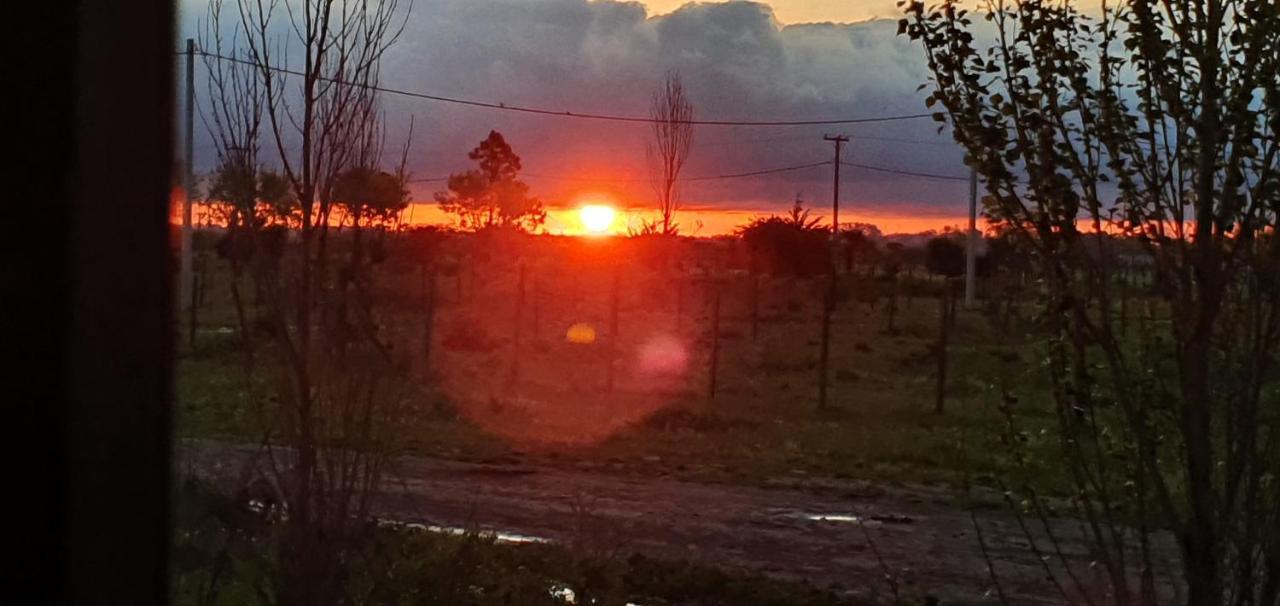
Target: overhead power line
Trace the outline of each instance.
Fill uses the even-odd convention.
[[[924,178],[955,181],[968,181],[970,177],[963,177],[911,171],[880,167],[850,162],[841,162],[842,165],[869,170],[894,174]]]
[[[761,170],[749,172],[732,174],[701,177],[693,177],[679,180],[683,181],[702,181],[739,178],[791,171],[829,165],[829,160],[807,164],[778,168]]]
[[[689,177],[677,179],[682,182],[692,182],[743,178],[832,165],[831,160],[812,163],[736,173]],[[968,181],[970,177],[963,177],[905,170],[841,161],[840,165],[868,170],[912,177],[952,181]],[[519,176],[540,179],[579,182],[644,183],[652,180],[641,178],[594,178],[526,172],[522,172]],[[449,177],[410,178],[409,183],[446,182]]]
[[[345,81],[341,79],[322,77],[323,81],[350,86],[360,86],[384,93],[426,100],[504,111],[578,119],[651,124],[659,121],[646,116],[642,116],[564,111],[443,96],[380,86],[373,86]],[[860,118],[804,120],[688,120],[687,124],[705,126],[741,126],[774,127],[863,124],[930,118],[932,113],[913,114]],[[255,61],[221,55],[197,49],[196,54],[208,58],[260,68],[265,66]],[[306,76],[303,72],[283,67],[266,65],[265,69],[278,73],[301,77]]]
[[[813,163],[728,174],[689,177],[676,179],[681,182],[691,182],[734,179],[799,170],[821,166],[830,165],[831,161],[822,161]],[[650,183],[653,179],[637,178],[594,178],[544,174],[531,172],[522,172],[519,176],[532,178],[565,181],[588,182],[639,183]],[[432,177],[428,178],[410,179],[409,183],[434,182],[447,181],[448,177]]]

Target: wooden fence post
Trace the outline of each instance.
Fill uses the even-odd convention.
[[[822,307],[822,325],[819,366],[818,384],[819,390],[819,399],[818,408],[824,411],[827,407],[828,396],[827,390],[831,325],[831,319],[837,293],[837,278],[834,264],[832,264],[829,285]]]
[[[758,337],[759,311],[759,300],[760,278],[758,274],[753,276],[751,298],[751,337],[753,342],[756,342]]]
[[[951,285],[949,279],[944,282],[944,286],[940,299],[939,339],[937,345],[937,374],[935,408],[935,413],[940,414],[944,412],[948,363],[947,354],[949,335],[951,324]]]
[[[514,318],[512,348],[510,366],[510,373],[508,379],[508,385],[514,388],[518,386],[520,367],[520,357],[523,309],[525,298],[525,288],[526,270],[524,262],[519,265],[519,273],[517,289],[516,305]]]
[[[425,279],[425,316],[424,339],[424,376],[430,376],[434,333],[434,324],[436,301],[436,273],[434,267],[427,275]]]
[[[684,290],[685,286],[682,275],[677,275],[676,280],[676,328],[677,332],[681,331],[683,327]]]
[[[711,335],[711,346],[709,376],[709,391],[708,395],[709,399],[714,399],[716,394],[719,353],[720,319],[720,288],[718,284],[713,283],[713,301]]]
[[[617,343],[619,336],[618,320],[619,312],[619,272],[615,265],[611,285],[610,319],[608,343],[606,385],[606,392],[612,392],[615,384],[615,360],[617,352]]]
[[[532,305],[533,327],[533,337],[536,342],[540,337],[540,299],[541,301],[539,274],[535,271],[532,277]]]

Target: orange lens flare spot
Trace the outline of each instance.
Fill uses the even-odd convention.
[[[583,206],[579,210],[579,218],[585,230],[591,234],[604,234],[608,232],[613,225],[617,217],[617,213],[615,209],[606,205],[591,204]]]
[[[567,331],[565,337],[568,342],[576,344],[589,344],[594,342],[596,338],[596,330],[591,326],[584,323],[578,323],[569,327]]]

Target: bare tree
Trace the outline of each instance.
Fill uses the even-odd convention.
[[[1110,580],[1107,595],[1118,603],[1154,603],[1152,533],[1168,528],[1179,543],[1188,604],[1276,604],[1280,592],[1280,468],[1275,363],[1280,326],[1280,244],[1275,235],[1280,204],[1280,11],[1274,2],[1215,0],[1172,2],[1135,0],[1107,3],[1096,18],[1082,14],[1068,2],[986,0],[981,15],[994,27],[974,28],[969,13],[949,0],[928,8],[921,2],[906,2],[901,30],[922,43],[933,78],[929,104],[942,104],[937,120],[947,120],[991,193],[987,214],[1016,234],[1044,275],[1049,349],[1046,362],[1057,407],[1060,444],[1077,492],[1074,502]],[[1117,286],[1107,232],[1141,243],[1154,264],[1164,316],[1150,323],[1135,340],[1124,338],[1114,309]]]
[[[646,223],[644,231],[666,235],[676,235],[679,229],[673,218],[679,205],[679,176],[692,147],[694,110],[678,72],[670,71],[666,75],[660,87],[653,95],[650,106],[650,116],[653,121],[653,139],[648,143],[647,152],[654,185],[658,198],[659,218],[655,221]]]
[[[200,115],[214,143],[219,162],[208,196],[225,204],[224,219],[231,230],[252,223],[256,208],[259,137],[263,122],[265,94],[251,64],[217,60],[216,56],[235,55],[234,41],[224,40],[221,25],[223,2],[209,3],[205,22],[201,30],[200,47],[208,52],[203,58],[206,76],[206,95],[200,106]]]
[[[208,121],[224,149],[257,150],[257,131],[241,128],[245,123],[263,124],[297,210],[296,219],[281,222],[297,231],[297,243],[282,241],[280,263],[250,265],[262,298],[256,325],[265,326],[261,338],[243,342],[261,368],[248,369],[271,381],[272,395],[257,400],[262,436],[264,474],[275,488],[286,514],[276,538],[279,567],[273,599],[282,604],[327,604],[341,600],[349,551],[356,547],[395,446],[396,424],[404,418],[404,361],[391,354],[409,349],[392,345],[374,304],[372,270],[354,246],[350,265],[330,272],[326,245],[337,193],[364,212],[374,205],[394,214],[403,201],[404,167],[393,173],[376,169],[385,140],[376,93],[380,59],[402,31],[408,9],[395,0],[364,2],[341,0],[214,0],[209,19],[214,49],[205,49],[210,67],[235,74],[234,78],[214,80],[221,117]],[[222,49],[222,8],[229,3],[236,7],[232,49]],[[303,54],[298,74],[283,72],[285,49]],[[248,173],[257,171],[255,156],[235,157]],[[357,219],[352,227],[357,235],[370,224]]]

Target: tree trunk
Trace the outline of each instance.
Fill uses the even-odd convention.
[[[1188,496],[1190,509],[1186,524],[1179,537],[1188,587],[1188,604],[1194,606],[1220,604],[1222,599],[1221,572],[1220,568],[1221,546],[1217,527],[1216,508],[1213,501],[1216,488],[1213,483],[1213,451],[1210,434],[1211,415],[1209,411],[1212,396],[1208,387],[1209,341],[1207,337],[1201,339],[1193,337],[1186,345],[1182,356],[1182,429],[1185,439],[1185,460]]]

